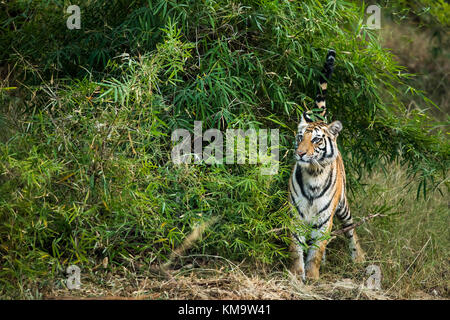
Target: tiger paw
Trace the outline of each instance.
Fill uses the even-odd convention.
[[[306,271],[306,277],[310,279],[317,280],[318,280],[320,275],[319,270],[319,268],[313,267]]]
[[[298,263],[294,263],[290,270],[291,274],[295,276],[300,279],[300,280],[305,281],[305,274],[304,269],[300,267]]]
[[[358,249],[354,252],[352,252],[352,258],[354,262],[359,263],[365,262],[365,255],[363,251],[359,247],[359,251]]]

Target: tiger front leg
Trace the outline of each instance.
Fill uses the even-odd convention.
[[[328,242],[327,240],[321,240],[325,235],[332,227],[332,223],[330,220],[326,225],[322,226],[319,230],[314,230],[312,233],[312,238],[316,239],[308,250],[305,265],[306,277],[311,279],[315,279],[315,280],[319,279],[321,262],[322,262],[324,257],[326,246]]]
[[[309,249],[308,252],[306,263],[306,277],[312,279],[316,280],[319,279],[320,271],[320,267],[323,257],[327,243],[327,242],[328,241],[324,240],[317,244],[318,247]]]
[[[291,272],[294,274],[299,275],[304,282],[305,280],[304,256],[304,253],[303,246],[305,242],[305,238],[306,237],[302,236],[293,235],[291,244],[290,249],[292,260]]]

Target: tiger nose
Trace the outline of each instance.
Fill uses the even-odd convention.
[[[301,151],[297,150],[297,154],[301,157],[302,157],[307,153],[302,151]]]

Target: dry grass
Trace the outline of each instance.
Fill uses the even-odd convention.
[[[275,272],[267,275],[244,270],[236,266],[232,268],[228,265],[219,269],[217,265],[211,268],[185,268],[173,272],[169,278],[162,278],[149,273],[134,274],[124,270],[116,273],[106,273],[83,279],[81,289],[73,291],[64,288],[50,290],[44,294],[43,299],[83,299],[124,300],[184,299],[205,300],[312,300],[354,299],[379,300],[394,299],[399,298],[393,293],[389,294],[382,290],[371,290],[366,288],[363,282],[357,282],[349,278],[329,280],[321,280],[304,284],[291,274],[287,272]],[[430,295],[420,291],[410,298],[415,299],[443,299],[436,295]]]

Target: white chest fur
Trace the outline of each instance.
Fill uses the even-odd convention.
[[[293,172],[291,191],[293,193],[297,208],[301,213],[301,219],[310,224],[319,224],[328,218],[333,209],[331,203],[335,192],[336,172],[334,163],[333,163],[319,170],[311,170],[311,168],[305,167],[300,167],[297,163]]]

